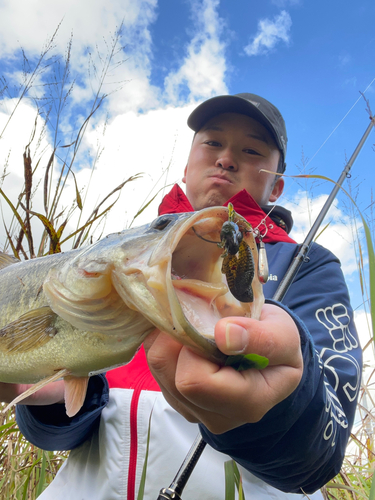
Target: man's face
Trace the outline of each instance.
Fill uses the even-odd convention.
[[[187,197],[195,210],[199,210],[206,207],[222,205],[242,189],[246,189],[259,205],[266,205],[269,201],[274,202],[282,193],[284,182],[281,177],[276,180],[274,175],[259,171],[263,169],[276,172],[280,155],[279,151],[270,133],[257,121],[247,116],[235,113],[224,113],[209,120],[195,136],[185,170],[183,180],[186,184]]]

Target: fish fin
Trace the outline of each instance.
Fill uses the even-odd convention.
[[[7,405],[3,410],[4,414],[11,408],[29,396],[30,396],[50,383],[55,381],[63,377],[66,377],[70,375],[70,371],[66,369],[62,369],[57,372],[51,376],[43,379],[37,383],[33,385],[27,390],[18,396]]]
[[[15,257],[0,251],[0,269],[2,269],[16,263],[18,263],[21,261]]]
[[[64,378],[65,402],[66,412],[69,417],[73,417],[81,408],[83,405],[86,395],[89,377],[80,377],[68,376]]]
[[[42,346],[52,339],[58,331],[54,328],[54,323],[57,316],[48,305],[40,308],[32,310],[24,314],[14,321],[0,329],[0,350],[11,352],[26,352]]]

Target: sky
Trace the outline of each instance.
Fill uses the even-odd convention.
[[[375,113],[375,34],[373,28],[375,4],[372,0],[351,1],[255,0],[68,0],[0,0],[0,175],[3,189],[15,204],[22,185],[24,148],[29,144],[38,109],[35,135],[30,147],[33,167],[37,165],[42,179],[52,151],[56,147],[57,159],[49,175],[55,180],[62,162],[71,158],[63,146],[72,142],[92,109],[96,96],[106,96],[85,129],[72,169],[84,202],[84,213],[78,221],[77,210],[69,221],[67,230],[82,221],[102,198],[130,176],[142,173],[142,177],[126,185],[103,230],[104,234],[152,221],[162,196],[177,181],[183,189],[181,181],[193,134],[185,123],[190,113],[202,100],[218,95],[251,92],[265,97],[279,108],[287,124],[288,141],[286,190],[278,202],[293,211],[295,225],[292,236],[301,242],[334,184],[315,179],[300,179],[292,177],[302,173],[326,176],[336,181],[369,124],[363,92]],[[365,318],[356,265],[356,250],[352,243],[353,228],[362,226],[345,194],[340,193],[324,225],[330,224],[317,240],[337,254],[341,260],[359,322]],[[349,184],[360,209],[371,220],[372,187],[375,179],[375,134],[373,130],[352,170]],[[61,204],[68,210],[75,195],[75,182],[70,174]],[[35,182],[33,209],[43,212],[42,183]],[[133,221],[135,214],[157,194],[155,200]],[[63,80],[68,98],[58,101]],[[11,214],[2,201],[3,218],[8,221]],[[19,102],[25,82],[32,83]],[[69,73],[63,73],[67,57],[69,61]],[[65,105],[58,114],[58,102]]]

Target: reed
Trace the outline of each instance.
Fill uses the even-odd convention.
[[[76,183],[75,172],[78,167],[85,134],[90,122],[100,110],[107,97],[103,90],[109,68],[115,63],[114,59],[119,50],[121,27],[108,46],[108,55],[101,55],[102,68],[96,67],[97,84],[92,96],[87,116],[76,124],[67,145],[64,131],[72,115],[70,100],[74,85],[70,65],[72,38],[67,47],[64,63],[53,55],[53,45],[59,27],[47,42],[34,66],[22,50],[23,65],[25,69],[21,84],[10,94],[10,86],[4,77],[0,79],[0,97],[13,104],[8,118],[0,132],[0,138],[5,139],[9,125],[23,102],[32,103],[35,110],[35,120],[28,144],[19,146],[18,155],[23,164],[23,185],[19,185],[19,194],[12,199],[8,193],[7,178],[9,157],[5,159],[3,170],[0,176],[0,193],[3,228],[5,232],[2,250],[12,254],[21,261],[61,251],[63,245],[67,248],[78,248],[100,238],[107,218],[126,184],[139,179],[139,174],[133,175],[114,188],[83,216],[89,186],[84,190]],[[41,450],[25,440],[17,426],[13,408],[4,414],[5,404],[0,403],[0,499],[5,500],[35,500],[54,478],[69,452],[54,452]],[[47,130],[53,131],[50,152],[40,150]],[[73,180],[75,187],[75,198],[67,200],[67,180]],[[91,167],[93,173],[101,152],[98,145],[98,150],[90,152],[93,159]],[[43,92],[33,84],[43,76]],[[34,208],[34,204],[40,206],[40,189],[42,189],[42,210]],[[4,208],[8,208],[9,217],[4,217]],[[102,222],[101,232],[97,227]],[[75,226],[70,222],[75,219]]]

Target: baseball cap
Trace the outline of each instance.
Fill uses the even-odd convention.
[[[211,98],[205,101],[196,108],[190,115],[187,122],[189,127],[194,131],[198,132],[206,122],[216,115],[229,112],[243,114],[255,119],[263,125],[270,132],[283,156],[283,172],[286,166],[285,162],[287,147],[287,136],[285,122],[279,110],[271,103],[267,100],[255,94],[247,93],[241,93],[234,95],[223,95]]]

